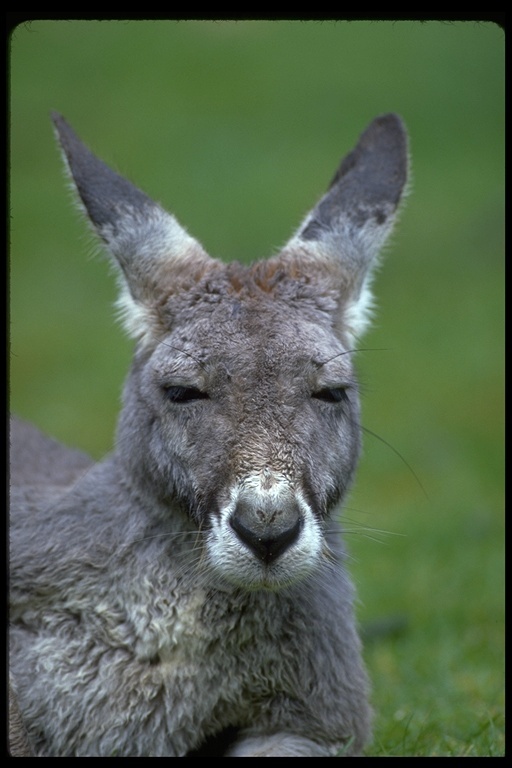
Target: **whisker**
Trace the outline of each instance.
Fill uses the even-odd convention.
[[[194,361],[198,366],[204,369],[206,364],[200,360],[196,357],[187,351],[181,348],[171,344],[160,337],[158,340],[158,344],[174,350],[188,357]]]
[[[322,367],[333,360],[341,356],[349,354],[355,354],[360,352],[375,351],[388,351],[384,348],[357,348],[353,349],[346,350],[335,355],[327,359],[327,360],[316,363],[317,367]]]
[[[429,500],[428,494],[427,493],[417,474],[412,467],[398,450],[391,444],[386,440],[365,426],[360,426],[365,433],[370,435],[378,440],[392,450],[409,470],[415,479],[419,487],[423,493],[426,499]]]
[[[154,539],[173,538],[192,536],[197,537],[198,530],[192,530],[188,531],[163,531],[159,533],[131,540],[131,544],[135,544],[146,541]]]

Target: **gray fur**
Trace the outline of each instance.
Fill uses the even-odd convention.
[[[360,447],[359,400],[351,356],[353,341],[366,324],[369,298],[368,279],[378,251],[389,233],[406,179],[407,150],[405,129],[397,116],[377,117],[342,164],[332,186],[279,255],[248,267],[217,262],[163,209],[93,156],[60,116],[53,116],[63,153],[85,210],[119,266],[123,320],[137,342],[132,367],[126,382],[114,453],[97,465],[15,420],[12,427],[10,668],[18,702],[34,753],[55,756],[186,756],[225,732],[233,735],[223,753],[230,756],[323,756],[360,753],[371,733],[368,688],[353,612],[353,591],[333,510],[344,498],[354,476]]]

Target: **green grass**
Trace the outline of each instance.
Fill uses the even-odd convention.
[[[373,116],[392,109],[403,116],[410,130],[413,177],[410,197],[375,284],[378,308],[373,329],[362,342],[358,362],[363,390],[363,423],[393,448],[368,433],[358,480],[344,512],[363,626],[398,616],[400,632],[370,637],[366,645],[376,716],[372,755],[500,756],[504,751],[504,459],[503,455],[504,343],[504,32],[494,24],[390,22],[36,22],[16,28],[11,39],[11,107],[10,393],[12,409],[59,438],[100,458],[111,447],[122,382],[132,349],[112,317],[115,283],[104,260],[95,256],[87,230],[70,203],[48,117],[51,108],[62,112],[98,154],[167,206],[214,256],[247,260],[273,253],[288,237],[325,188],[339,160]]]

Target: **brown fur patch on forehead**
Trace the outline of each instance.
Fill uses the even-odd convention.
[[[333,275],[328,273],[321,265],[316,264],[314,269],[302,259],[298,258],[282,259],[277,257],[256,262],[248,267],[237,262],[232,262],[226,265],[225,270],[227,281],[227,292],[251,295],[262,293],[281,297],[285,294],[291,297],[296,294],[296,297],[324,293],[327,282],[333,282]],[[304,290],[305,286],[309,286],[309,290]],[[334,284],[328,287],[333,288]]]
[[[158,309],[164,327],[169,331],[178,325],[183,326],[189,323],[198,324],[198,308],[201,304],[201,322],[211,323],[214,314],[225,323],[245,321],[249,318],[253,328],[260,327],[260,318],[269,323],[273,317],[279,325],[287,318],[289,323],[299,313],[303,319],[321,325],[326,323],[332,328],[339,309],[339,293],[321,269],[315,276],[300,271],[298,260],[282,261],[277,257],[248,266],[235,262],[224,264],[219,262],[184,290],[169,293]]]
[[[309,283],[310,279],[305,271],[301,270],[298,262],[283,263],[280,259],[276,258],[257,262],[249,266],[244,265],[238,262],[232,262],[226,265],[225,270],[227,281],[227,292],[252,294],[262,292],[268,294],[274,293],[279,286],[286,282],[290,284],[295,283],[299,284]]]

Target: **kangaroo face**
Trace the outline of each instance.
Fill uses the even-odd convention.
[[[137,340],[135,359],[125,387],[116,454],[134,481],[172,513],[179,505],[200,530],[207,564],[212,572],[247,588],[279,588],[310,572],[328,557],[323,524],[335,504],[341,500],[353,476],[359,448],[359,406],[350,353],[368,320],[370,271],[393,224],[407,176],[406,133],[399,117],[387,114],[373,121],[341,164],[328,191],[279,255],[248,267],[211,260],[200,244],[186,233],[174,217],[95,157],[60,116],[54,118],[64,155],[81,200],[97,232],[106,243],[120,271],[122,289],[120,303],[127,328]]]
[[[330,317],[313,302],[299,296],[291,283],[286,301],[262,290],[249,269],[242,272],[246,284],[236,291],[226,271],[222,269],[208,278],[209,292],[199,285],[191,291],[168,301],[166,312],[175,326],[133,369],[124,410],[130,417],[121,422],[120,439],[125,446],[137,446],[137,435],[149,447],[142,460],[137,447],[133,459],[133,470],[151,478],[162,497],[179,498],[203,533],[208,560],[215,572],[247,587],[276,587],[293,581],[319,564],[323,549],[323,523],[332,506],[340,500],[352,479],[359,447],[358,406],[357,389],[348,348],[332,333]]]

